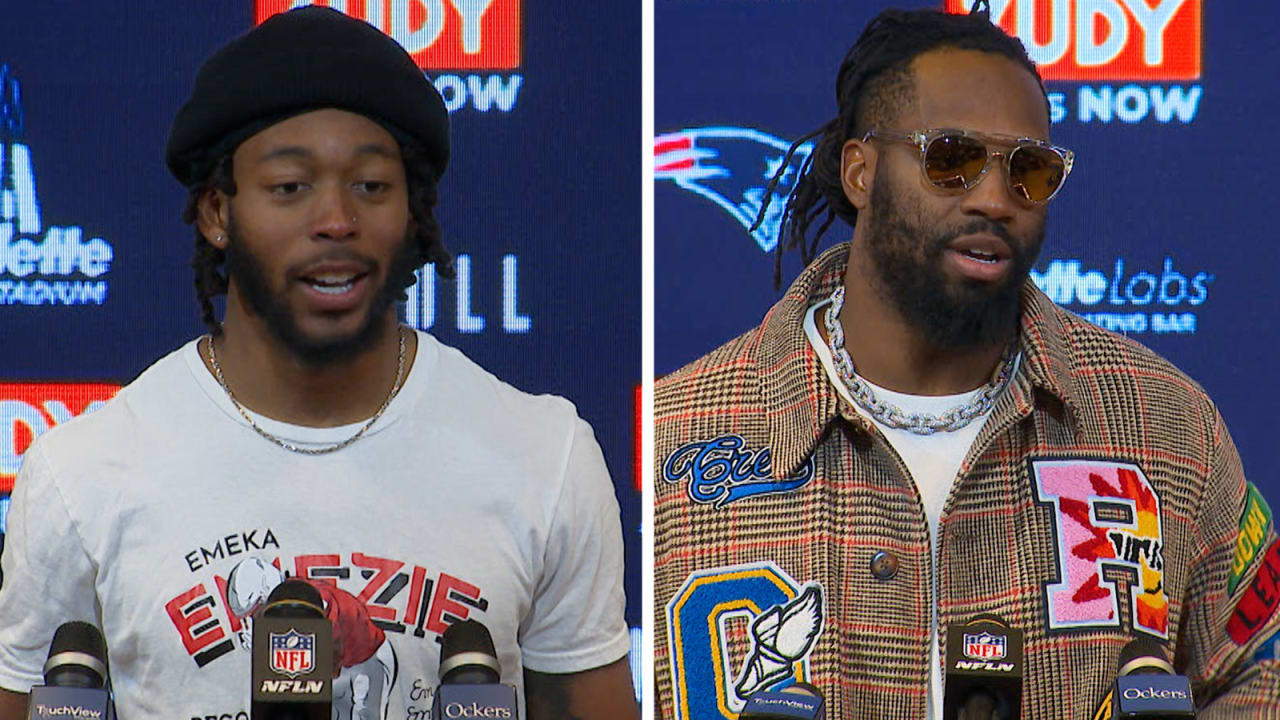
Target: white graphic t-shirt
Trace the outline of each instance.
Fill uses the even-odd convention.
[[[14,490],[3,557],[0,593],[0,687],[24,692],[39,683],[52,633],[63,621],[86,620],[103,628],[119,716],[127,718],[248,718],[250,682],[249,615],[281,579],[296,576],[320,587],[342,651],[341,673],[334,683],[335,718],[427,718],[438,677],[440,637],[449,622],[470,617],[483,623],[495,638],[504,682],[517,686],[523,703],[522,668],[549,673],[576,672],[615,662],[630,649],[624,610],[619,512],[606,466],[592,431],[565,399],[518,392],[427,334],[418,333],[418,354],[400,393],[364,437],[338,452],[310,457],[280,448],[254,433],[201,362],[194,341],[157,362],[105,406],[45,433],[28,450]],[[254,416],[264,430],[297,444],[331,444],[351,436],[363,423],[334,428],[302,428]]]

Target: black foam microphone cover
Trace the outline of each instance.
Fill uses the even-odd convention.
[[[59,626],[55,632],[43,671],[45,684],[32,687],[28,695],[26,719],[31,720],[48,720],[52,718],[98,718],[102,720],[115,720],[114,708],[108,687],[107,655],[105,641],[100,630],[93,625],[79,621],[71,621]]]
[[[468,720],[472,718],[494,720],[514,720],[519,715],[515,687],[500,682],[501,669],[490,632],[481,622],[470,620],[453,622],[443,633],[439,673],[441,682],[434,695],[431,713],[432,720]]]
[[[70,621],[59,626],[55,632],[43,671],[45,682],[48,686],[91,688],[104,688],[107,676],[107,656],[105,638],[95,625],[80,621]]]
[[[294,579],[288,579],[276,586],[269,595],[262,613],[272,617],[289,618],[325,618],[323,602],[318,590],[305,581]]]
[[[1118,676],[1127,676],[1137,674],[1158,674],[1173,675],[1177,673],[1167,658],[1167,652],[1163,644],[1151,638],[1139,637],[1129,642],[1121,651],[1117,662],[1118,666]]]
[[[1118,676],[1111,693],[1111,717],[1120,720],[1189,720],[1195,717],[1195,707],[1189,680],[1184,676],[1178,675],[1170,660],[1165,644],[1151,638],[1139,637],[1131,641],[1122,649],[1118,662]]]
[[[501,669],[491,635],[484,625],[475,620],[464,620],[451,624],[443,634],[440,665],[441,684],[481,684],[498,683]]]

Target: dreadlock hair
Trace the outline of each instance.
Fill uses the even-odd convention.
[[[773,193],[787,171],[790,159],[801,145],[819,136],[818,143],[801,167],[793,190],[788,197],[779,228],[779,240],[775,249],[774,287],[781,290],[783,253],[798,247],[805,266],[816,256],[819,239],[838,216],[853,227],[858,213],[844,194],[841,180],[842,148],[847,139],[862,137],[868,130],[894,122],[902,109],[911,106],[917,100],[909,65],[919,55],[940,48],[976,50],[1002,55],[1020,64],[1044,85],[1023,44],[991,22],[985,0],[977,0],[968,15],[950,14],[934,10],[886,10],[873,18],[842,61],[836,79],[837,116],[793,143],[768,186],[752,231],[763,222]],[[810,226],[820,220],[820,225],[810,237]]]
[[[414,223],[413,239],[416,244],[417,267],[430,262],[440,276],[452,279],[456,275],[452,255],[444,245],[442,230],[433,212],[438,196],[438,184],[436,172],[428,162],[425,153],[414,144],[400,141],[402,162],[405,168],[409,210]],[[213,298],[227,293],[228,279],[223,268],[227,254],[209,242],[197,228],[195,232],[194,254],[191,264],[194,271],[194,282],[203,322],[214,337],[221,335],[221,325],[216,319]],[[230,196],[236,193],[233,171],[232,156],[229,152],[218,160],[206,180],[191,187],[181,219],[187,224],[193,224],[198,216],[199,202],[208,191],[219,190]],[[388,278],[388,282],[398,286],[400,300],[406,300],[406,291],[415,279],[411,273],[399,278]]]

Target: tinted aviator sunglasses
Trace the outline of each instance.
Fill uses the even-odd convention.
[[[970,190],[979,183],[991,167],[990,157],[1001,156],[1005,168],[1007,184],[1015,196],[1032,205],[1044,204],[1053,198],[1061,188],[1073,165],[1074,152],[1031,138],[981,134],[958,129],[936,129],[910,133],[876,129],[865,133],[864,142],[873,137],[915,145],[920,151],[922,172],[930,184],[949,194],[957,194]],[[992,150],[989,144],[1011,148],[1007,150]]]

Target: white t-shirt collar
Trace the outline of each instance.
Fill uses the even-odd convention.
[[[940,415],[974,398],[981,388],[956,394],[932,396],[905,394],[881,387],[860,376],[862,382],[868,386],[880,401],[891,403],[909,414],[921,414]],[[805,315],[803,323],[805,332],[835,388],[842,398],[863,415],[870,415],[855,402],[835,367],[832,352],[817,328],[817,314],[829,304],[831,300],[825,300],[810,307]]]
[[[422,393],[436,363],[438,350],[434,344],[423,341],[422,333],[418,332],[417,350],[402,387],[378,421],[364,435],[373,435],[394,424]],[[343,441],[355,434],[367,422],[367,418],[354,423],[330,427],[309,427],[282,422],[245,408],[246,413],[262,430],[283,440],[302,446],[316,446],[329,445]],[[193,378],[207,398],[222,412],[238,424],[249,425],[203,362],[198,348],[200,337],[186,344],[182,349],[182,355]]]

